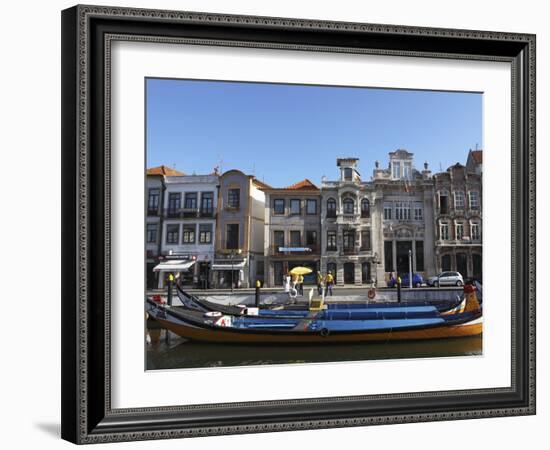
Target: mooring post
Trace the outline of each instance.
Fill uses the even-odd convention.
[[[255,306],[258,307],[260,306],[260,287],[261,283],[260,280],[257,280],[255,286]]]
[[[172,306],[172,283],[174,279],[174,277],[172,273],[170,273],[168,277],[168,282],[167,284],[168,288],[167,297],[167,302],[168,306]]]
[[[401,301],[401,277],[398,276],[397,279],[397,300],[399,304]]]

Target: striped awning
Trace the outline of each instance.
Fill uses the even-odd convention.
[[[187,272],[195,263],[195,261],[183,260],[169,260],[167,261],[163,261],[153,268],[153,271],[158,272]]]

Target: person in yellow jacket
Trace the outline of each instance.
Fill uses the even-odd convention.
[[[317,271],[317,275],[316,277],[317,281],[318,295],[321,296],[322,294],[323,285],[324,281],[324,278],[321,272],[319,271]]]
[[[328,272],[325,278],[325,283],[327,288],[328,294],[329,292],[331,296],[333,295],[332,290],[332,288],[334,284],[334,278],[331,272]]]
[[[298,289],[301,296],[302,295],[303,297],[303,286],[304,278],[302,274],[298,275],[297,280]]]

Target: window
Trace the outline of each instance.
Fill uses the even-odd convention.
[[[208,244],[212,243],[212,224],[200,224],[199,227],[199,243],[202,244]]]
[[[353,176],[353,173],[352,168],[344,168],[344,180],[347,181],[351,181]]]
[[[355,230],[351,229],[348,229],[343,231],[343,244],[344,252],[348,251],[353,251],[355,246]]]
[[[182,243],[185,244],[190,244],[195,243],[196,224],[184,224],[183,226],[182,239]]]
[[[299,231],[294,230],[290,231],[290,246],[293,247],[300,247],[301,245],[301,235],[300,231]]]
[[[156,243],[157,241],[157,234],[158,224],[156,223],[149,223],[147,224],[146,237],[146,242],[149,243]]]
[[[388,202],[386,203],[384,203],[384,220],[391,220],[392,218],[392,203]]]
[[[301,211],[301,203],[299,199],[291,199],[290,202],[290,214],[293,215],[300,215]]]
[[[458,210],[464,209],[465,205],[465,201],[464,192],[462,191],[456,191],[454,192],[455,204],[455,209],[460,209]]]
[[[156,212],[158,211],[160,195],[160,189],[156,188],[151,188],[153,189],[149,189],[148,200],[148,211],[152,212]]]
[[[416,264],[416,271],[424,271],[424,250],[423,241],[417,241],[415,242],[416,250],[415,248]]]
[[[181,193],[169,193],[168,204],[168,214],[169,214],[173,215],[178,213],[181,207]]]
[[[361,217],[364,218],[369,218],[370,216],[370,204],[369,200],[365,198],[366,199],[362,199],[361,204]]]
[[[397,179],[401,177],[401,166],[400,162],[393,162],[392,167],[392,178]]]
[[[416,202],[414,208],[414,219],[415,221],[419,221],[423,220],[423,210],[422,203],[420,202]]]
[[[278,251],[279,247],[283,247],[285,246],[284,239],[284,231],[280,230],[276,230],[278,231],[273,231],[273,241],[277,251]]]
[[[410,162],[404,162],[404,178],[409,179],[413,178],[412,177],[412,163]]]
[[[228,189],[228,207],[235,209],[238,209],[240,206],[240,189],[238,188],[231,188],[233,189]]]
[[[197,193],[195,192],[185,193],[184,209],[189,209],[196,210],[197,208]]]
[[[337,250],[336,235],[336,231],[327,231],[327,249],[328,251],[332,251]]]
[[[214,193],[212,192],[203,192],[201,195],[201,213],[204,214],[212,214],[213,212],[213,201]]]
[[[343,213],[346,214],[353,214],[354,212],[354,200],[348,197],[343,200]]]
[[[395,202],[395,218],[398,220],[410,220],[410,203],[408,202]]]
[[[239,249],[239,224],[226,224],[226,249]]]
[[[330,197],[327,201],[327,217],[332,217],[332,218],[336,217],[336,203],[335,199],[331,198]]]
[[[313,199],[307,199],[306,202],[306,213],[309,215],[316,215],[317,213],[317,200]]]
[[[273,211],[274,215],[284,215],[285,209],[285,200],[283,199],[274,199],[273,206]]]
[[[169,244],[178,244],[179,242],[179,225],[177,224],[168,224],[166,230],[166,243]]]
[[[464,226],[462,222],[456,222],[455,227],[455,234],[456,240],[462,240],[464,233]]]
[[[448,240],[449,238],[449,227],[447,222],[441,222],[440,225],[440,239],[443,240]]]
[[[479,193],[476,191],[470,191],[469,194],[469,201],[470,209],[474,210],[478,210],[479,208]]]
[[[371,251],[371,235],[370,230],[362,230],[361,233],[361,250]]]
[[[306,233],[306,245],[309,246],[316,246],[317,244],[317,231],[313,230],[307,230]]]
[[[471,223],[471,239],[475,241],[480,240],[480,228],[479,223],[475,222],[473,223]]]
[[[440,214],[448,214],[448,198],[447,194],[440,193],[439,196],[439,200]]]

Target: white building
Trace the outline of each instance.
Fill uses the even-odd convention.
[[[209,175],[190,175],[166,177],[165,184],[162,231],[161,254],[162,262],[155,268],[165,274],[171,272],[179,273],[180,280],[183,285],[205,288],[211,284],[211,273],[215,247],[216,215],[218,196],[218,174]],[[160,276],[158,288],[164,287],[164,276]],[[174,263],[180,269],[174,271]]]

